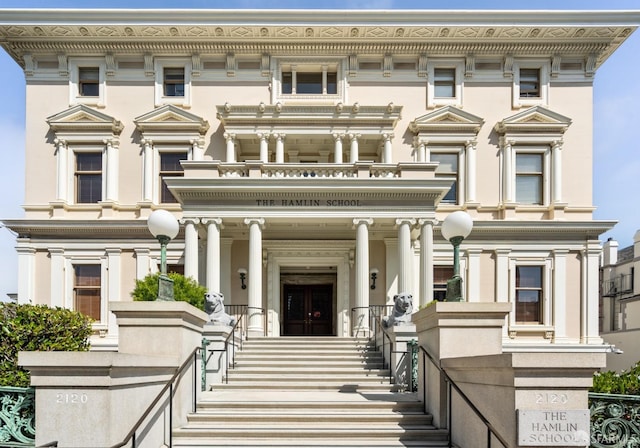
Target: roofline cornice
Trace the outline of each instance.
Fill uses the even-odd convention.
[[[433,10],[301,10],[279,9],[249,10],[227,9],[71,9],[67,8],[31,9],[0,9],[0,25],[108,25],[120,25],[126,23],[136,23],[142,25],[260,25],[299,26],[312,25],[383,26],[395,25],[410,26],[584,26],[640,26],[640,10]]]

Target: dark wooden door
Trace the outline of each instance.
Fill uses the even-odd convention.
[[[333,335],[333,285],[329,284],[311,285],[297,285],[285,284],[283,298],[283,335],[295,336],[320,336]]]

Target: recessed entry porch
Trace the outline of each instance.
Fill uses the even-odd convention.
[[[267,263],[267,291],[267,336],[335,336],[346,337],[351,335],[349,319],[350,307],[350,273],[356,241],[325,241],[296,242],[286,241],[279,242],[265,241],[264,247]]]

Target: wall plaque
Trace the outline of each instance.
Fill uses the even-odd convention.
[[[590,431],[590,418],[589,409],[583,410],[518,410],[518,446],[557,446],[568,447],[572,446],[585,447],[590,445],[589,437]]]

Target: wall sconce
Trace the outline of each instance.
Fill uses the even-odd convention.
[[[241,281],[241,287],[243,290],[247,287],[245,282],[247,273],[247,271],[245,268],[241,268],[237,271],[240,277]]]
[[[370,290],[375,290],[376,288],[376,281],[379,270],[376,268],[374,268],[370,270],[371,282]]]

